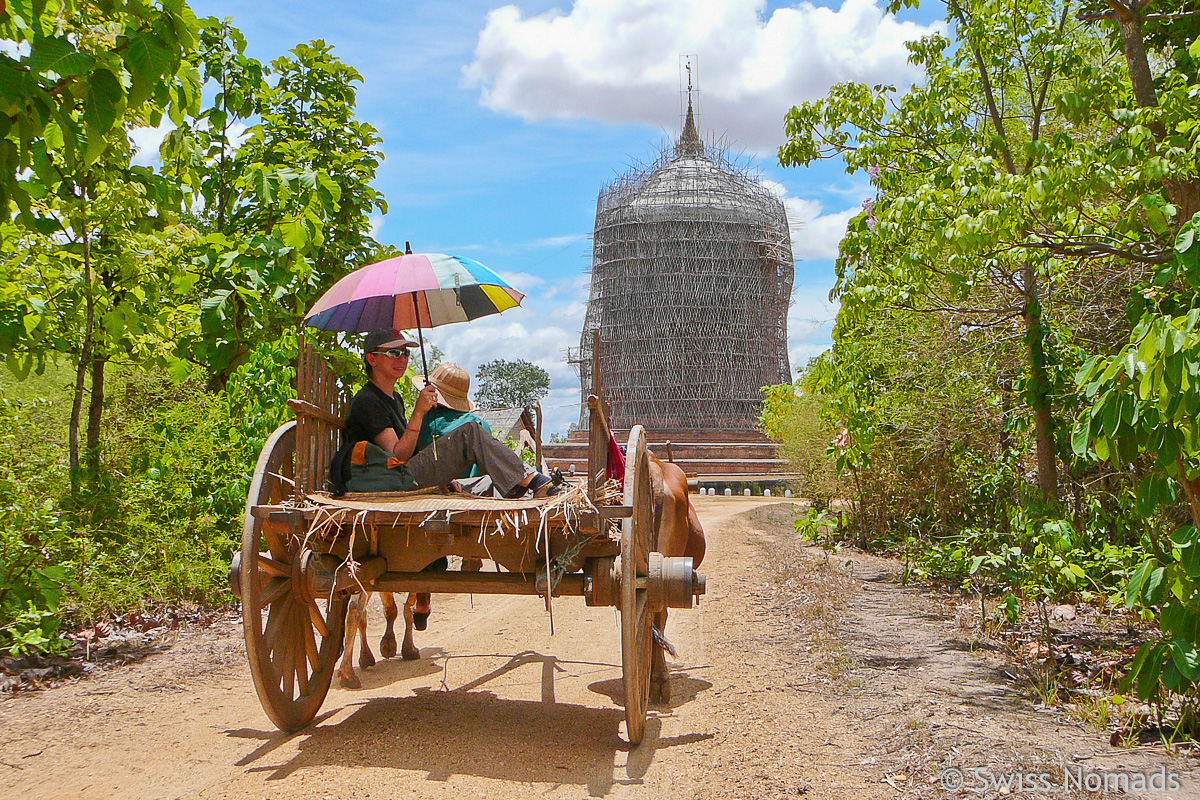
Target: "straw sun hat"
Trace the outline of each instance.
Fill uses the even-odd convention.
[[[444,363],[436,367],[429,376],[429,385],[433,385],[437,392],[438,403],[455,410],[466,412],[472,411],[477,407],[468,397],[470,386],[470,377],[466,370],[456,364]],[[415,375],[412,380],[415,388],[419,392],[426,386],[424,377]]]

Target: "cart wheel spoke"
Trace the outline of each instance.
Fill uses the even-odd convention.
[[[296,663],[295,653],[296,647],[296,638],[293,632],[293,625],[289,624],[282,637],[279,669],[282,679],[282,692],[284,697],[290,700],[294,698],[295,669]],[[293,624],[298,612],[293,603],[289,610],[288,622]]]
[[[291,594],[286,594],[281,602],[273,603],[270,609],[268,619],[263,637],[268,644],[268,650],[272,652],[279,639],[280,628],[292,602]]]
[[[329,637],[329,632],[322,614],[315,601],[310,601],[307,605],[308,613],[312,623],[312,627],[324,638]]]
[[[307,659],[314,673],[319,669],[319,652],[315,638],[314,629],[310,626],[304,626],[304,640]]]
[[[265,554],[261,553],[258,556],[258,565],[260,570],[274,577],[288,577],[291,573],[290,567],[285,563],[277,561]]]
[[[271,558],[277,561],[286,563],[289,559],[289,554],[286,542],[286,534],[276,529],[276,524],[267,522],[263,526],[263,539],[267,545]]]
[[[275,602],[290,592],[291,588],[291,578],[272,577],[263,587],[258,602],[258,607],[261,609]]]
[[[308,661],[305,647],[306,631],[312,631],[308,625],[301,625],[297,630],[291,646],[294,654],[293,661],[296,678],[298,694],[301,698],[309,694],[308,669]]]

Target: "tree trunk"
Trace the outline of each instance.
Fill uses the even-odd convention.
[[[1026,327],[1026,339],[1029,357],[1029,386],[1027,390],[1028,403],[1034,412],[1035,424],[1035,437],[1038,483],[1044,501],[1057,505],[1058,499],[1056,452],[1054,436],[1054,428],[1050,398],[1050,383],[1045,361],[1044,344],[1044,334],[1035,268],[1027,264],[1022,270],[1026,302],[1023,317]]]
[[[92,357],[92,341],[94,322],[93,285],[93,275],[91,262],[89,228],[87,209],[88,179],[85,175],[80,184],[80,230],[82,238],[84,275],[85,319],[84,333],[77,365],[76,378],[68,436],[71,489],[73,498],[78,496],[80,459],[79,440],[79,430],[86,373]]]
[[[100,472],[100,437],[104,396],[104,376],[107,357],[97,355],[91,362],[91,387],[86,436],[86,457],[85,461],[89,483],[96,485]]]
[[[1142,19],[1138,3],[1119,0],[1106,0],[1113,10],[1129,72],[1134,96],[1140,108],[1157,107],[1157,98],[1152,73],[1148,60],[1141,25]],[[1163,183],[1168,197],[1178,209],[1177,220],[1188,221],[1200,208],[1200,180],[1194,178],[1189,180],[1164,179]],[[1149,126],[1158,141],[1162,141],[1167,134],[1161,123],[1155,122]]]
[[[1130,75],[1133,92],[1139,106],[1144,108],[1157,106],[1156,94],[1153,83],[1153,78],[1145,48],[1141,25],[1141,16],[1135,2],[1126,3],[1119,0],[1108,0],[1108,5],[1113,9]],[[1157,136],[1162,136],[1161,129],[1155,132]]]

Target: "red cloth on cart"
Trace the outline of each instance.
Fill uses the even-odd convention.
[[[606,477],[610,479],[617,479],[623,492],[624,486],[623,482],[625,471],[625,456],[622,452],[613,434],[610,431],[610,438],[607,462]]]

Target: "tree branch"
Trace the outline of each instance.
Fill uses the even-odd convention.
[[[978,48],[972,45],[972,52],[975,58],[979,71],[982,85],[988,106],[990,116],[998,137],[1002,144],[1002,151],[1009,174],[1017,174],[1012,156],[1009,149],[1006,135],[988,75],[987,67]],[[956,0],[950,0],[949,7],[958,20],[960,25],[965,28],[967,25],[961,8]]]
[[[1017,243],[1013,247],[1025,249],[1044,249],[1056,255],[1093,257],[1095,256],[1112,255],[1147,264],[1162,264],[1170,262],[1173,257],[1169,251],[1161,250],[1146,252],[1130,248],[1125,248],[1094,242],[1078,242],[1067,240],[1056,242]]]
[[[1191,11],[1164,13],[1157,13],[1142,15],[1141,20],[1173,20],[1187,18],[1196,16],[1200,16],[1200,10]],[[1107,20],[1116,22],[1118,18],[1115,12],[1109,11],[1107,12],[1095,12],[1087,13],[1081,12],[1076,15],[1076,19],[1080,21],[1100,21]]]

